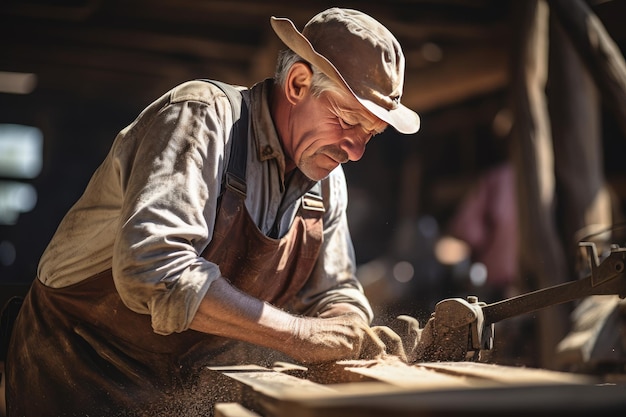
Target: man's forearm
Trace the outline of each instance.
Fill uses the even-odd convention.
[[[280,351],[299,361],[306,363],[324,362],[343,359],[353,359],[359,357],[364,350],[371,356],[384,351],[385,346],[371,331],[362,311],[355,306],[345,303],[338,303],[324,312],[317,318],[295,316],[240,291],[234,287],[222,277],[211,284],[189,328],[199,331],[255,344]]]
[[[284,348],[284,343],[292,337],[296,326],[296,318],[289,314],[260,300],[243,293],[230,284],[226,279],[221,278],[212,283],[190,325],[191,329],[207,333],[239,340],[273,348]]]

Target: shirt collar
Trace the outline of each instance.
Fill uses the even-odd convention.
[[[282,173],[285,169],[285,157],[283,152],[281,143],[274,125],[270,110],[270,93],[273,87],[273,79],[266,79],[266,80],[253,86],[250,91],[251,101],[252,126],[257,143],[258,156],[260,161],[265,161],[274,158],[278,160]]]

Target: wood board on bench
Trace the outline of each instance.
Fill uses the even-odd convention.
[[[525,415],[544,416],[565,413],[570,416],[585,415],[623,416],[626,411],[626,385],[602,383],[601,379],[586,375],[472,362],[443,362],[408,365],[398,361],[342,361],[319,368],[305,368],[284,363],[274,368],[237,366],[208,368],[207,372],[217,373],[221,382],[229,385],[236,394],[231,400],[216,405],[215,417],[303,417],[438,416],[467,415],[494,416],[498,415],[517,416]]]

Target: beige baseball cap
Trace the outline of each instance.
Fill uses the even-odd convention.
[[[270,22],[277,35],[289,48],[329,77],[347,88],[362,105],[372,113],[395,128],[400,133],[411,134],[419,131],[420,121],[419,115],[400,103],[403,88],[405,60],[399,42],[387,28],[370,16],[357,10],[340,8],[330,8],[314,16],[299,33],[292,21],[286,18],[271,17]]]

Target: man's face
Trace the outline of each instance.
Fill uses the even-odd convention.
[[[290,141],[286,146],[287,155],[306,176],[314,180],[319,180],[324,178],[341,163],[360,160],[364,152],[366,144],[376,134],[381,132],[386,128],[387,124],[369,112],[348,92],[342,93],[327,91],[316,97],[309,93],[305,98],[292,108],[289,121]]]

